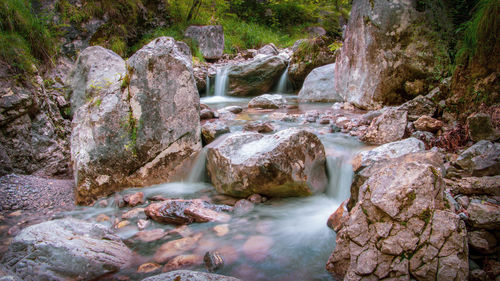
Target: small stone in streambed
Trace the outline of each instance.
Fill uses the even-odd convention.
[[[234,207],[234,213],[237,215],[244,215],[251,212],[254,208],[254,204],[248,200],[244,199],[240,199],[242,200],[237,201]]]
[[[139,273],[148,273],[159,272],[161,268],[161,265],[157,264],[158,263],[154,263],[148,262],[150,263],[147,263],[140,265],[137,271]]]
[[[119,229],[124,227],[130,224],[130,222],[126,220],[123,220],[119,222],[115,225],[116,230],[117,229]]]
[[[161,245],[157,250],[154,255],[154,261],[158,263],[164,263],[169,260],[173,257],[178,256],[195,248],[197,243],[203,235],[199,233],[191,237],[188,237],[167,242]]]
[[[117,193],[116,193],[114,197],[114,200],[113,201],[115,206],[118,206],[120,208],[124,207],[126,204],[123,198],[123,196]]]
[[[218,225],[213,228],[214,231],[217,236],[220,237],[227,235],[229,232],[229,225],[227,224],[220,224],[222,225]]]
[[[348,200],[345,201],[341,203],[341,204],[335,212],[331,214],[327,221],[327,226],[337,232],[341,229],[343,225],[348,218],[348,211],[346,206],[348,201]]]
[[[201,256],[195,255],[190,254],[188,255],[183,255],[177,256],[166,263],[162,270],[162,272],[168,272],[176,270],[183,269],[196,265],[201,264],[202,260]]]
[[[251,236],[243,245],[242,249],[245,255],[248,258],[256,262],[262,261],[269,255],[269,251],[273,244],[272,238],[266,236],[258,235],[256,236]]]
[[[189,236],[192,235],[192,232],[190,228],[186,225],[181,225],[183,226],[180,226],[167,232],[168,235],[175,235],[179,236],[184,237],[184,238]]]
[[[165,231],[162,229],[158,228],[158,229],[149,230],[145,231],[140,231],[133,237],[143,242],[150,242],[159,240],[165,237],[166,235]]]
[[[263,197],[259,194],[253,194],[247,198],[247,200],[253,203],[258,204],[263,202]]]
[[[142,192],[137,192],[137,193],[125,195],[123,198],[123,200],[128,206],[133,207],[144,203],[144,193]]]
[[[272,132],[276,129],[275,128],[270,122],[255,121],[255,122],[248,123],[244,126],[243,130],[246,131],[251,131],[261,133],[267,133]]]
[[[137,225],[139,229],[139,230],[143,230],[149,226],[150,222],[149,220],[141,219],[139,219],[138,223],[137,221]]]
[[[99,222],[110,221],[110,217],[104,214],[100,214],[96,217],[96,221]]]
[[[145,219],[144,208],[135,208],[126,212],[122,215],[122,219],[130,219],[140,217],[141,219]],[[141,216],[142,214],[142,218]]]
[[[207,269],[210,273],[216,272],[218,270],[223,268],[224,264],[224,260],[222,256],[216,251],[209,251],[205,253],[204,258],[204,263]]]
[[[230,215],[220,212],[230,210],[231,208],[227,206],[214,205],[202,200],[196,199],[191,200],[177,199],[169,199],[167,200],[151,204],[145,209],[145,212],[148,217],[160,223],[185,224],[189,224],[195,222],[201,222],[216,221],[225,222],[230,220]]]
[[[209,109],[203,109],[201,110],[200,111],[200,118],[201,120],[210,119],[214,118],[215,116],[213,111]]]
[[[211,197],[211,201],[216,204],[221,204],[230,206],[234,206],[238,200],[238,199],[227,195],[219,194],[220,195],[215,195]]]

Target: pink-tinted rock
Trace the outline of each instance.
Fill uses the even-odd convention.
[[[251,236],[244,244],[242,249],[246,257],[250,259],[257,262],[265,260],[268,255],[271,248],[273,244],[272,238],[265,236],[257,235],[259,236]]]
[[[348,211],[346,206],[347,204],[347,200],[343,202],[342,203],[332,215],[331,214],[327,221],[327,226],[337,232],[341,229],[344,223],[348,218]]]
[[[442,128],[443,124],[440,120],[438,120],[426,115],[424,115],[420,117],[413,123],[415,127],[418,131],[426,131],[435,133],[436,132],[440,129]]]
[[[135,238],[143,242],[150,242],[162,239],[166,234],[164,230],[159,228],[157,229],[142,231],[138,232],[135,236]]]
[[[166,263],[162,270],[163,272],[167,272],[175,270],[184,269],[191,266],[198,265],[202,263],[202,259],[200,256],[196,255],[188,254],[190,255],[183,255],[177,256],[170,260]]]
[[[139,273],[150,273],[160,271],[161,267],[162,266],[156,263],[146,263],[141,265],[140,265],[137,271]]]
[[[155,262],[159,263],[163,263],[167,261],[173,257],[178,256],[195,248],[197,243],[203,234],[197,234],[197,235],[190,237],[183,238],[167,242],[161,245],[154,254],[154,258]]]
[[[189,224],[193,222],[224,221],[229,221],[230,216],[221,212],[223,210],[228,210],[228,208],[223,206],[218,206],[210,204],[207,202],[197,199],[193,200],[175,199],[169,199],[161,202],[153,203],[146,208],[145,212],[148,217],[158,222],[177,224]]]
[[[144,202],[144,193],[142,192],[136,192],[136,193],[125,195],[123,198],[124,202],[128,205],[132,207],[134,207],[140,204],[143,204]]]

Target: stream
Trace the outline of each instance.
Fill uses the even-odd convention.
[[[248,280],[334,280],[325,269],[325,264],[334,247],[335,233],[326,226],[327,219],[348,196],[352,177],[351,156],[364,147],[356,138],[340,133],[331,133],[328,125],[306,122],[301,114],[313,110],[321,112],[331,108],[331,104],[297,104],[296,95],[284,94],[292,109],[266,110],[245,109],[250,98],[240,98],[217,95],[201,98],[201,103],[206,104],[215,110],[232,105],[242,106],[245,110],[227,123],[232,132],[240,131],[246,123],[254,121],[272,121],[277,131],[293,127],[307,128],[318,135],[325,147],[329,180],[329,186],[325,193],[303,198],[272,199],[260,204],[255,204],[254,209],[242,214],[234,214],[228,223],[194,223],[179,231],[171,231],[176,227],[151,221],[146,230],[162,229],[171,233],[157,240],[145,242],[137,238],[138,229],[137,222],[140,218],[146,219],[144,215],[129,220],[130,224],[119,227],[116,231],[129,247],[138,254],[132,266],[119,272],[115,276],[128,276],[133,280],[140,280],[145,277],[145,273],[138,273],[137,268],[142,264],[154,261],[154,255],[158,248],[166,242],[188,236],[195,237],[194,245],[186,245],[181,253],[197,261],[186,269],[206,271],[202,258],[207,251],[218,251],[224,259],[224,267],[216,273]],[[162,184],[144,188],[134,188],[121,192],[121,195],[142,191],[147,199],[153,196],[190,199],[198,198],[207,199],[213,198],[216,194],[205,173],[205,158],[203,150],[191,169],[190,175],[185,181]],[[79,207],[65,215],[90,221],[99,222],[112,227],[118,222],[123,214],[133,208],[119,208],[113,202],[113,198],[108,198],[110,204],[105,207],[98,203],[93,207]],[[285,121],[272,120],[277,112],[288,113],[298,117]],[[147,206],[147,202],[138,208]]]

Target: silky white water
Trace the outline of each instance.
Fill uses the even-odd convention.
[[[225,96],[227,92],[228,80],[228,72],[229,68],[227,67],[223,67],[225,68],[218,68],[216,73],[215,80],[214,95],[217,96]]]

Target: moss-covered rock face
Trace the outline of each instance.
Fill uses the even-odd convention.
[[[334,63],[335,61],[334,53],[328,48],[328,45],[324,38],[320,37],[319,38],[307,39],[303,39],[296,42],[294,46],[294,52],[291,58],[289,68],[289,77],[295,89],[300,89],[307,76],[314,69],[329,64]]]
[[[123,187],[132,186],[145,186],[171,180],[181,172],[184,161],[193,153],[201,149],[199,113],[199,99],[193,75],[189,47],[185,44],[166,37],[160,37],[145,46],[130,58],[127,63],[111,51],[100,47],[90,47],[78,59],[73,76],[78,81],[90,81],[93,73],[89,73],[89,69],[96,71],[100,69],[93,64],[106,65],[103,61],[95,61],[96,57],[104,58],[111,57],[107,62],[109,66],[107,70],[118,69],[125,71],[120,78],[109,80],[109,85],[91,88],[85,87],[92,93],[85,93],[84,103],[75,110],[71,140],[71,151],[76,183],[77,203],[90,203],[99,196],[107,195]],[[83,55],[89,59],[80,59]],[[73,89],[73,94],[79,93]]]
[[[415,1],[390,2],[381,0],[355,0],[346,33],[345,41],[336,61],[337,65],[335,76],[337,91],[348,101],[362,108],[376,108],[385,104],[398,104],[426,92],[430,86],[445,76],[450,62],[447,52],[446,42],[442,39],[449,28],[447,21],[442,19],[444,14],[436,1],[428,1],[429,11],[417,5]]]

